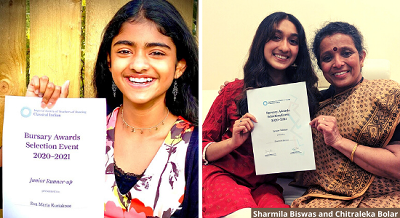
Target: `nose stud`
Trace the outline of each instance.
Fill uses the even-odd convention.
[[[334,46],[333,51],[337,51],[337,47],[335,47]]]

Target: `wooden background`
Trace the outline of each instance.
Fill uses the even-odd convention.
[[[47,74],[51,81],[58,85],[62,85],[66,80],[70,80],[70,87],[69,98],[79,98],[82,86],[84,90],[83,97],[95,97],[92,81],[93,69],[101,39],[101,35],[105,26],[120,7],[129,0],[82,0],[41,0],[31,0],[28,6],[26,0],[0,0],[0,119],[0,141],[2,145],[2,133],[4,113],[4,105],[5,95],[24,96],[26,91],[26,74],[42,76]],[[191,30],[193,21],[193,8],[194,0],[169,0],[179,10]],[[86,8],[85,31],[85,59],[81,61],[81,43],[82,11],[85,4]],[[26,24],[27,8],[30,16],[30,44],[30,67],[27,71],[27,33]],[[0,148],[0,166],[2,166],[2,161]],[[83,61],[85,71],[81,71]]]

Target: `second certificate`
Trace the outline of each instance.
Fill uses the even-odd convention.
[[[254,89],[247,91],[249,113],[253,114],[256,118],[258,122],[253,126],[255,126],[251,134],[256,171],[256,175],[265,174],[287,172],[311,170],[315,169],[315,163],[311,128],[309,124],[310,120],[306,87],[304,82]]]

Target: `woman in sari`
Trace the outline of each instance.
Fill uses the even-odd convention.
[[[322,92],[322,97],[316,117],[310,124],[313,128],[314,148],[316,163],[316,170],[306,172],[303,177],[303,184],[309,187],[305,194],[292,203],[292,207],[337,207],[361,207],[365,208],[378,207],[382,208],[395,207],[400,207],[400,131],[398,127],[400,112],[400,84],[390,80],[364,80],[361,73],[366,54],[363,44],[363,37],[356,28],[348,23],[334,22],[328,24],[317,32],[313,45],[313,51],[324,76],[331,85],[329,89]]]

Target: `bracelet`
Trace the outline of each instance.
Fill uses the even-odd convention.
[[[354,162],[354,155],[356,150],[359,145],[357,142],[356,144],[353,148],[350,158],[351,162]]]
[[[204,165],[208,165],[209,163],[207,159],[206,158],[206,151],[209,146],[213,143],[215,142],[211,142],[209,143],[204,147],[202,155],[203,163]]]

